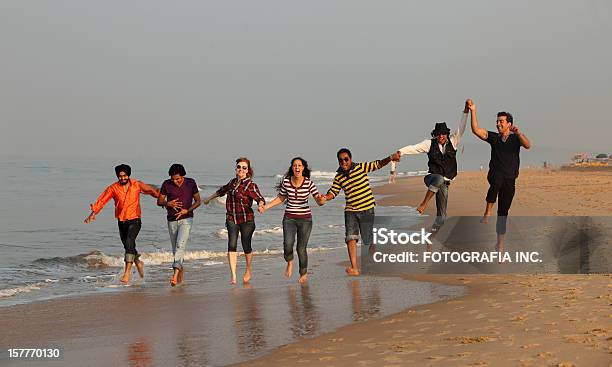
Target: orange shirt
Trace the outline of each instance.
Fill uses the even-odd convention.
[[[124,221],[141,218],[140,198],[140,194],[147,194],[157,198],[159,195],[159,191],[144,183],[134,179],[129,179],[130,183],[126,193],[123,186],[116,182],[106,188],[104,192],[99,197],[90,207],[97,215],[112,197],[115,203],[115,217],[120,221]]]

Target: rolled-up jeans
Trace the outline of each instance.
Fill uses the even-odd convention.
[[[182,269],[183,267],[184,256],[187,243],[189,238],[190,232],[192,226],[193,218],[184,218],[176,221],[168,221],[168,227],[170,238],[172,245],[172,250],[174,258],[172,267],[178,269]]]
[[[374,208],[361,211],[344,211],[345,221],[345,241],[347,244],[352,240],[358,241],[361,235],[361,237],[363,244],[369,246],[373,244],[373,228],[375,216]]]
[[[136,239],[141,228],[141,221],[140,217],[135,219],[124,221],[118,221],[118,225],[120,234],[120,237],[124,247],[125,252],[124,257],[124,262],[129,263],[134,262],[140,255],[136,249]]]
[[[436,196],[436,200],[437,216],[434,225],[438,226],[438,227],[444,224],[447,214],[448,191],[448,187],[447,183],[442,175],[438,174],[429,174],[424,177],[424,182],[428,189],[430,191],[434,192]]]
[[[312,218],[289,218],[285,217],[283,221],[284,253],[284,257],[287,262],[292,261],[294,257],[293,252],[293,248],[297,237],[297,244],[296,249],[299,261],[299,272],[301,276],[307,273],[308,260],[307,251],[307,246],[312,228]]]

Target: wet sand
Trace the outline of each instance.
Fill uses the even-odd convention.
[[[267,356],[244,364],[251,366],[286,366],[290,365],[321,366],[574,366],[609,366],[612,359],[611,276],[564,275],[560,276],[495,275],[443,276],[430,275],[408,278],[469,286],[469,295],[457,299],[418,307],[378,320],[351,325],[329,334],[286,346]]]
[[[275,267],[256,276],[251,289],[238,286],[235,290],[207,292],[206,285],[194,282],[177,289],[126,288],[125,292],[62,299],[8,307],[0,309],[3,332],[0,338],[0,347],[62,346],[66,357],[55,365],[125,365],[142,366],[165,365],[217,365],[240,362],[246,365],[275,366],[298,365],[351,366],[456,366],[609,366],[612,358],[612,279],[609,275],[418,275],[401,278],[363,276],[347,278],[338,263],[346,260],[345,250],[312,254],[311,284],[304,288],[279,276],[283,266],[282,259],[274,259]],[[607,188],[612,182],[611,174],[535,170],[521,172],[511,215],[610,215],[612,196]],[[462,172],[450,187],[449,215],[480,215],[484,206],[485,172]],[[425,192],[421,177],[400,180],[394,185],[376,188],[379,204],[416,206]],[[29,362],[1,360],[4,366],[25,366]],[[468,295],[449,299],[465,290],[448,285],[469,287]],[[434,298],[448,299],[430,304]],[[436,209],[432,201],[428,213]]]
[[[606,275],[416,275],[403,278],[468,286],[470,292],[464,297],[409,309],[383,319],[350,325],[330,334],[286,346],[268,355],[244,365],[257,366],[311,365],[338,366],[612,366],[612,276]],[[612,174],[605,172],[579,172],[523,169],[517,182],[517,191],[510,215],[586,215],[609,216],[612,212]],[[453,215],[481,215],[484,209],[484,198],[487,189],[486,172],[461,172],[450,188],[448,214]],[[426,192],[421,176],[397,180],[396,184],[375,188],[375,194],[387,196],[377,200],[380,205],[418,205]],[[425,214],[435,215],[435,203],[433,199]]]
[[[228,285],[225,279],[212,279],[207,282],[193,278],[194,274],[187,273],[188,281],[184,287],[154,286],[128,287],[117,292],[104,294],[92,294],[0,308],[0,321],[3,330],[0,336],[0,347],[6,348],[59,346],[64,349],[64,359],[54,363],[50,361],[34,362],[41,365],[84,366],[132,365],[136,366],[223,365],[252,359],[288,343],[323,334],[354,322],[380,318],[418,305],[462,295],[466,287],[407,281],[396,278],[370,277],[348,278],[339,264],[346,260],[346,251],[342,249],[309,254],[310,262],[310,285],[298,286],[296,275],[288,281],[281,274],[285,264],[281,257],[255,257],[255,277],[250,287]],[[2,366],[25,366],[32,362],[0,359]]]

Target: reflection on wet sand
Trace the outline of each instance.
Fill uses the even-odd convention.
[[[377,317],[381,309],[381,302],[379,286],[377,282],[369,283],[363,286],[365,295],[362,296],[362,288],[360,280],[354,279],[349,282],[349,287],[351,291],[352,309],[353,310],[352,317],[352,321],[361,321],[376,317]]]
[[[202,337],[195,335],[184,335],[179,338],[177,347],[178,349],[178,356],[177,356],[181,366],[201,366],[210,364],[206,352],[207,348]]]
[[[294,338],[300,338],[306,336],[311,336],[317,333],[319,329],[320,317],[316,306],[312,299],[309,286],[307,285],[299,286],[300,300],[297,299],[296,290],[295,286],[287,286],[287,292],[289,308],[288,311],[291,317],[291,325],[290,327]]]
[[[237,337],[236,338],[238,353],[244,356],[249,356],[255,354],[266,347],[265,328],[265,321],[261,314],[260,309],[261,301],[257,290],[253,289],[251,285],[245,285],[245,289],[241,291],[237,289],[237,292],[233,292],[231,298],[234,308],[234,324]]]
[[[381,278],[365,276],[350,279],[337,264],[347,256],[342,250],[321,255],[314,253],[313,260],[325,256],[325,264],[312,273],[308,285],[301,286],[276,276],[285,264],[276,261],[270,266],[278,266],[267,276],[264,272],[252,286],[214,289],[212,282],[193,282],[177,289],[162,290],[147,287],[99,297],[92,296],[67,300],[52,300],[44,303],[0,309],[0,321],[10,332],[10,343],[35,343],[42,344],[51,339],[66,349],[62,366],[83,366],[83,361],[92,366],[123,365],[136,366],[181,366],[224,365],[250,360],[277,347],[305,338],[317,336],[357,321],[383,317],[415,305],[436,301],[456,292],[462,292],[463,288],[440,285],[440,295],[433,294],[428,283],[409,282],[396,278]],[[8,344],[9,336],[0,333],[0,344]],[[49,313],[57,316],[49,319]]]
[[[134,367],[147,367],[153,365],[153,360],[151,354],[151,349],[149,341],[138,341],[128,345],[128,358],[129,366]]]

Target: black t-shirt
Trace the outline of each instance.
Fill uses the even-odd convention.
[[[520,161],[519,154],[521,144],[519,138],[514,134],[510,134],[505,142],[502,141],[500,134],[496,132],[488,131],[488,136],[486,140],[491,146],[491,157],[489,165],[489,169],[492,174],[501,175],[505,178],[518,178]]]

